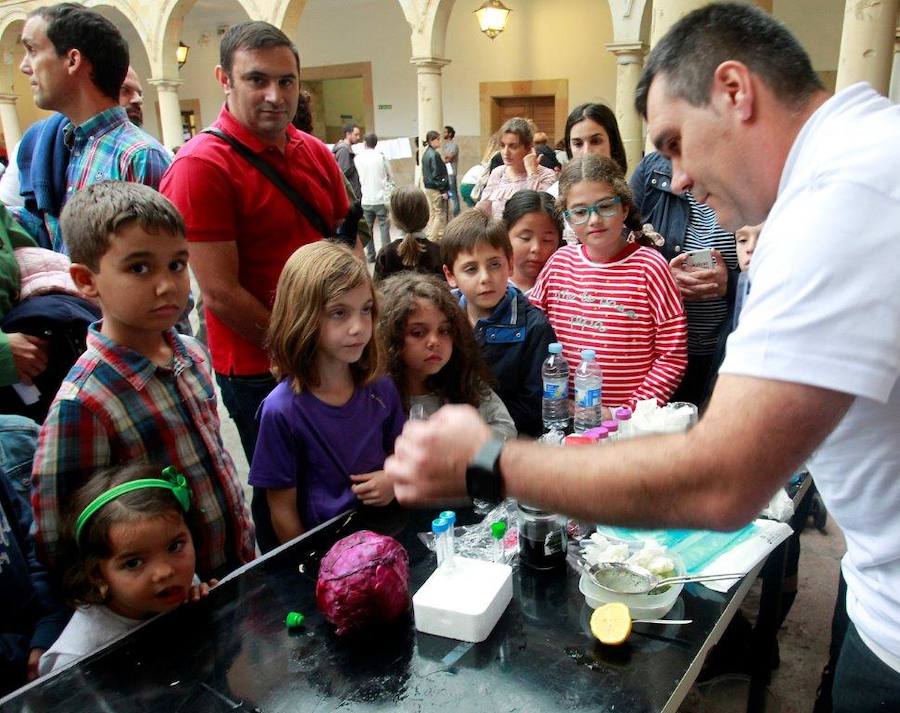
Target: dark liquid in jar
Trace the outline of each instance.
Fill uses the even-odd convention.
[[[544,539],[538,540],[533,540],[525,537],[520,534],[519,541],[520,560],[526,565],[537,570],[550,570],[564,565],[566,555],[562,539],[562,531],[558,533],[552,533],[548,536],[546,544]]]

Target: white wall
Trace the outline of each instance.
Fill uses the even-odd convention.
[[[845,0],[775,0],[773,7],[773,15],[784,23],[797,38],[810,56],[814,70],[821,72],[835,71],[837,68],[845,4]]]
[[[416,79],[415,68],[410,63],[411,48],[409,27],[397,0],[361,0],[338,7],[332,0],[309,0],[296,30],[288,29],[288,34],[296,40],[299,48],[302,68],[346,63],[371,62],[373,87],[375,126],[366,128],[384,136],[416,135],[417,112]],[[378,105],[390,105],[391,109],[378,110]]]
[[[612,105],[615,97],[616,65],[614,56],[603,45],[613,41],[611,16],[606,2],[598,0],[516,0],[505,31],[492,41],[479,31],[474,11],[481,4],[481,0],[457,0],[449,21],[446,56],[453,60],[444,70],[444,122],[453,125],[459,135],[479,135],[479,82],[545,79],[568,79],[570,108],[583,102],[596,101]]]

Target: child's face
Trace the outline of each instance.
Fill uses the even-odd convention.
[[[736,231],[735,235],[736,239],[736,247],[739,266],[742,272],[746,272],[749,268],[752,256],[755,249],[758,238],[764,223],[754,226],[744,226]]]
[[[508,231],[513,250],[512,263],[512,278],[515,283],[533,283],[550,257],[559,247],[560,237],[557,226],[545,212],[533,212],[523,216]]]
[[[465,297],[470,315],[481,317],[487,317],[503,298],[507,289],[511,265],[504,251],[484,242],[475,245],[473,252],[460,252],[453,263],[452,271],[445,266],[444,271],[446,279],[451,286],[459,289]]]
[[[569,217],[569,223],[580,242],[584,244],[590,258],[597,261],[609,259],[622,250],[627,242],[623,232],[627,208],[620,202],[615,202],[616,195],[608,184],[594,181],[583,181],[571,186],[566,197],[567,212],[579,208],[586,209],[592,207],[596,208],[590,211],[586,222],[577,224]],[[598,209],[602,212],[612,214],[608,216],[598,214]]]
[[[142,619],[171,610],[185,601],[189,594],[195,568],[195,552],[191,536],[182,516],[174,512],[142,520],[116,523],[110,529],[108,537],[112,555],[99,563],[99,576],[109,588],[108,606],[117,613],[133,619]]]
[[[333,363],[352,364],[359,360],[372,337],[374,297],[370,285],[363,283],[327,303],[321,312],[318,347],[318,359]]]
[[[175,325],[186,308],[190,288],[187,243],[183,236],[160,232],[156,234],[147,233],[137,222],[132,222],[111,237],[109,248],[100,260],[97,273],[83,265],[73,264],[71,271],[73,278],[85,296],[99,299],[102,307],[104,333],[116,340],[127,345],[144,338],[151,333],[159,334]]]
[[[401,355],[409,383],[421,383],[428,377],[438,373],[448,362],[452,356],[453,348],[450,320],[429,300],[416,299],[416,308],[408,317],[405,329],[403,350]]]

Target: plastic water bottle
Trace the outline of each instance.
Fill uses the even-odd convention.
[[[559,342],[548,345],[548,356],[542,366],[543,395],[542,400],[542,418],[545,431],[557,430],[565,431],[568,425],[569,418],[568,403],[568,390],[569,366],[562,354],[562,346]]]
[[[575,433],[581,433],[587,430],[601,425],[601,410],[602,376],[600,365],[595,361],[595,351],[589,349],[581,352],[582,360],[575,372],[575,404],[574,427]]]

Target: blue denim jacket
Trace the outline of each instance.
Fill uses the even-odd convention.
[[[476,340],[481,348],[481,352],[497,381],[496,392],[506,406],[520,435],[539,437],[543,431],[541,404],[543,389],[541,369],[548,345],[556,340],[555,334],[545,315],[537,308],[515,287],[509,286],[506,294],[494,309],[490,316],[477,322],[474,329]],[[458,290],[453,290],[464,310],[466,302]]]
[[[644,223],[651,223],[656,231],[666,239],[661,251],[668,262],[679,254],[683,248],[691,208],[686,198],[671,191],[672,171],[670,161],[657,151],[645,156],[638,165],[630,180],[636,206],[641,215]]]

